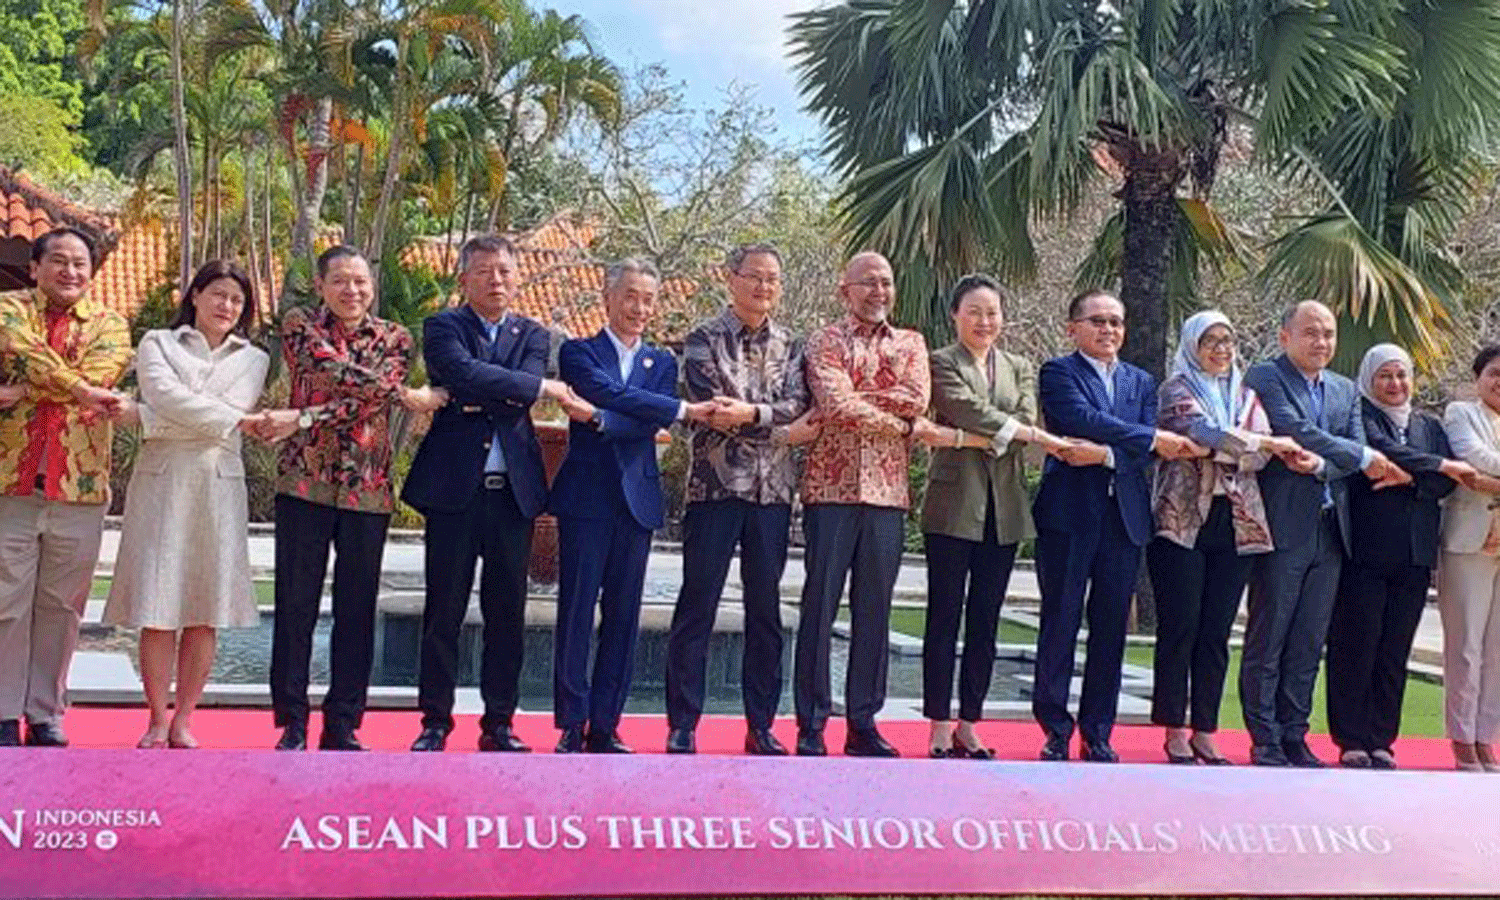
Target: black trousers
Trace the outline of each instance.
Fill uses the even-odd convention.
[[[1194,731],[1215,732],[1229,659],[1228,640],[1255,558],[1237,554],[1230,502],[1226,497],[1215,497],[1191,550],[1160,536],[1147,546],[1147,561],[1157,605],[1152,722],[1158,725],[1180,729],[1190,721]]]
[[[1398,736],[1407,674],[1407,662],[1427,597],[1432,570],[1422,566],[1402,565],[1380,568],[1345,562],[1328,632],[1326,692],[1331,736],[1342,750],[1389,750]]]
[[[861,504],[809,504],[804,513],[806,579],[804,585],[795,653],[794,696],[799,729],[821,732],[832,710],[830,664],[832,629],[847,581],[849,585],[851,635],[845,690],[847,720],[852,728],[874,728],[874,717],[884,704],[889,654],[889,622],[892,594],[900,565],[904,536],[904,510]]]
[[[684,517],[683,580],[668,636],[666,670],[667,710],[670,728],[695,729],[704,707],[708,644],[731,561],[738,546],[744,611],[744,649],[741,678],[746,719],[752,729],[769,729],[776,715],[782,687],[782,634],[779,584],[786,563],[791,507],[787,504],[764,505],[736,499],[689,503]]]
[[[480,685],[485,711],[479,726],[485,730],[510,723],[517,705],[522,663],[528,563],[532,538],[532,520],[521,513],[510,488],[488,489],[481,486],[464,509],[454,512],[429,512],[425,518],[425,565],[426,583],[418,699],[424,726],[451,729],[460,639],[478,559],[484,558],[479,591],[483,629],[483,644]]]
[[[278,494],[275,499],[275,612],[269,684],[276,726],[283,727],[294,721],[305,722],[309,714],[308,687],[312,640],[328,565],[330,544],[335,554],[332,591],[333,622],[330,643],[330,683],[322,707],[325,728],[354,729],[362,720],[373,660],[374,618],[389,514],[368,513],[312,503],[293,496]]]
[[[924,534],[928,589],[923,648],[923,712],[927,718],[946,722],[950,717],[960,617],[964,625],[964,643],[958,679],[959,718],[973,723],[981,719],[992,675],[999,618],[1018,546],[998,543],[993,501],[987,508],[984,539],[978,542],[931,532]]]
[[[1314,691],[1343,560],[1343,547],[1335,514],[1323,510],[1312,540],[1302,545],[1278,549],[1260,556],[1253,565],[1248,598],[1248,614],[1240,677],[1241,702],[1247,727],[1255,744],[1267,746],[1305,739]]]
[[[1076,726],[1086,741],[1108,742],[1116,716],[1129,608],[1141,559],[1141,549],[1131,541],[1116,503],[1112,503],[1097,531],[1086,533],[1039,529],[1037,539],[1037,575],[1042,598],[1032,702],[1033,716],[1047,733],[1070,738],[1076,721],[1067,708],[1074,667],[1078,632],[1086,612],[1089,630]]]

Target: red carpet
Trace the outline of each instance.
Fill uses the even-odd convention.
[[[207,709],[198,712],[193,730],[204,748],[272,748],[278,736],[269,710]],[[132,748],[146,727],[146,713],[142,708],[73,707],[64,722],[74,746],[98,748]],[[375,751],[404,752],[421,728],[417,711],[377,711],[368,713],[358,734],[363,743]],[[1035,760],[1043,738],[1034,723],[1018,721],[993,721],[980,724],[979,735],[1005,760]],[[1143,726],[1120,726],[1114,730],[1113,745],[1125,763],[1164,763],[1162,728]],[[705,716],[697,732],[699,753],[741,754],[744,735],[743,719],[727,716]],[[1447,740],[1437,738],[1408,738],[1398,741],[1394,751],[1402,768],[1448,770],[1453,766]],[[620,728],[623,739],[639,752],[661,752],[667,731],[664,716],[626,716]],[[883,734],[908,757],[925,757],[928,726],[925,721],[889,721],[879,725]],[[516,733],[537,751],[549,751],[558,738],[548,713],[534,713],[517,716]],[[450,740],[450,751],[473,751],[477,737],[477,716],[459,716],[456,730]],[[1247,762],[1250,742],[1245,732],[1223,731],[1218,737],[1219,748],[1238,764]],[[843,739],[843,720],[831,720],[825,736],[831,753],[840,753]],[[1313,735],[1309,744],[1326,761],[1336,761],[1337,753],[1326,735]],[[776,734],[790,747],[795,739],[795,723],[784,717],[775,727]],[[316,713],[310,727],[312,741],[316,741],[319,724]]]

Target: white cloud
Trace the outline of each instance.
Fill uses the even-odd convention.
[[[636,12],[650,16],[658,24],[660,39],[665,49],[671,52],[719,58],[732,65],[750,65],[759,69],[786,72],[788,66],[785,43],[788,14],[816,5],[817,0],[745,0],[741,2],[704,2],[700,0],[637,0],[632,5]]]

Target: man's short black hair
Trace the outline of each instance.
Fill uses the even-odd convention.
[[[1106,297],[1118,301],[1117,297],[1108,291],[1101,289],[1089,289],[1076,294],[1069,302],[1067,310],[1068,321],[1074,321],[1078,318],[1084,304],[1097,297]]]
[[[1472,368],[1474,377],[1479,378],[1490,363],[1500,355],[1500,345],[1491,344],[1483,347],[1479,350],[1474,360]]]
[[[334,261],[344,258],[351,258],[366,259],[363,253],[356,248],[343,244],[332,246],[325,250],[316,259],[316,271],[319,278],[326,277],[328,268]]]
[[[36,238],[31,247],[30,258],[33,263],[39,263],[46,253],[51,242],[65,236],[73,236],[82,242],[88,251],[91,265],[91,272],[97,269],[99,262],[97,243],[93,236],[83,230],[69,226],[60,226]]]

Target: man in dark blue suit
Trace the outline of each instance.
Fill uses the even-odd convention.
[[[1204,453],[1197,445],[1179,435],[1156,428],[1156,383],[1149,374],[1117,358],[1125,334],[1124,307],[1117,298],[1100,290],[1082,293],[1069,302],[1067,330],[1077,352],[1044,362],[1039,375],[1040,402],[1049,431],[1075,440],[1047,462],[1033,509],[1041,611],[1033,693],[1033,714],[1046,733],[1043,760],[1066,760],[1075,721],[1068,708],[1077,634],[1086,608],[1089,630],[1083,685],[1077,720],[1082,742],[1080,759],[1115,763],[1118,759],[1109,742],[1116,714],[1128,612],[1143,547],[1153,535],[1149,478],[1153,452],[1172,459]]]
[[[1283,355],[1248,368],[1243,381],[1260,397],[1273,433],[1292,437],[1306,452],[1286,462],[1274,458],[1258,476],[1275,550],[1257,559],[1252,572],[1240,683],[1243,714],[1253,742],[1251,761],[1258,765],[1316,768],[1324,765],[1305,743],[1312,698],[1344,557],[1351,551],[1346,477],[1362,469],[1378,488],[1412,481],[1409,475],[1366,444],[1358,392],[1351,380],[1326,369],[1336,350],[1336,319],[1325,304],[1307,300],[1286,310],[1279,335]]]
[[[643,586],[652,533],[664,523],[664,502],[656,456],[656,432],[678,420],[708,421],[715,402],[686,403],[676,398],[678,364],[671,352],[647,345],[641,337],[653,313],[660,278],[650,262],[628,259],[609,267],[603,300],[608,324],[597,336],[564,342],[559,352],[560,376],[584,402],[568,411],[571,418],[568,453],[554,482],[549,509],[558,517],[560,569],[554,654],[554,720],[561,733],[556,752],[632,752],[618,736],[617,725],[627,699],[633,667]],[[588,664],[596,603],[601,617],[591,679]]]
[[[522,660],[528,561],[534,517],[545,508],[546,486],[540,451],[530,418],[531,404],[543,397],[576,403],[563,382],[543,378],[550,335],[538,322],[507,312],[518,281],[515,247],[505,238],[486,236],[472,239],[461,249],[459,286],[465,303],[430,316],[424,323],[424,357],[431,382],[446,389],[453,399],[437,413],[416,455],[401,498],[425,515],[425,595],[419,695],[424,728],[412,747],[413,751],[442,751],[451,730],[459,641],[478,558],[484,557],[479,599],[485,629],[480,688],[486,710],[480,724],[479,749],[489,751],[529,751],[511,730]]]

